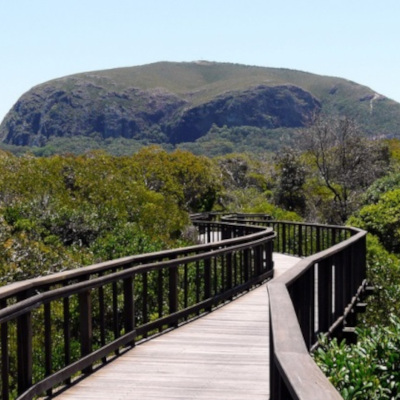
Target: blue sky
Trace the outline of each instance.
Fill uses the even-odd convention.
[[[325,75],[342,77],[365,85],[386,96],[400,102],[400,0],[273,0],[62,0],[0,0],[0,120],[24,92],[37,84],[59,77],[80,72],[127,66],[141,65],[158,61],[183,61],[206,60],[295,69]]]

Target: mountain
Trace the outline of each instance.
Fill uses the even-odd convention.
[[[277,132],[288,132],[305,126],[311,114],[323,110],[329,113],[345,114],[357,120],[369,136],[400,137],[400,105],[366,87],[347,80],[291,70],[202,61],[187,63],[161,62],[147,65],[76,74],[40,84],[21,96],[0,125],[0,139],[3,143],[20,146],[44,146],[57,138],[72,139],[81,138],[92,139],[98,142],[120,139],[127,139],[147,143],[162,143],[176,146],[197,141],[206,141],[214,131],[213,139],[224,129],[232,132],[240,128],[257,133],[258,137],[271,137]]]

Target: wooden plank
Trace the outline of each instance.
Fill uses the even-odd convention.
[[[60,400],[100,399],[138,399],[142,400],[151,399],[205,399],[259,400],[269,398],[269,325],[268,299],[265,284],[238,298],[232,302],[207,315],[170,332],[143,343],[81,381],[56,398]],[[275,256],[275,268],[285,270],[298,261],[297,257]]]

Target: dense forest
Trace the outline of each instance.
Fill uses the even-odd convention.
[[[102,151],[94,151],[81,155],[55,155],[48,157],[37,157],[29,153],[19,157],[4,151],[0,153],[0,285],[11,282],[124,256],[193,244],[189,216],[191,212],[211,211],[262,212],[279,219],[353,225],[368,230],[368,277],[375,290],[358,332],[359,338],[357,346],[321,339],[323,345],[314,357],[341,392],[344,398],[395,398],[400,392],[400,308],[398,300],[400,293],[400,144],[398,140],[367,140],[354,122],[349,119],[318,118],[312,126],[293,139],[294,145],[283,149],[275,155],[259,153],[256,157],[247,153],[232,153],[211,158],[197,155],[185,150],[168,151],[156,146],[145,147],[132,155],[114,156]]]

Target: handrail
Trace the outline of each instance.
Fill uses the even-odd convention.
[[[29,399],[44,393],[51,394],[54,387],[71,382],[71,378],[77,374],[89,373],[98,365],[144,338],[173,327],[214,307],[244,291],[272,277],[273,271],[272,253],[275,234],[270,228],[220,222],[210,222],[194,219],[193,223],[197,228],[204,244],[167,251],[129,257],[16,283],[0,288],[0,317],[1,375],[0,379],[2,399],[7,400],[11,398]],[[11,375],[18,376],[17,388],[10,379]]]
[[[356,228],[275,221],[261,221],[256,218],[245,222],[254,225],[270,225],[276,232],[275,244],[278,252],[286,253],[302,257],[306,256],[287,272],[267,284],[270,306],[270,398],[274,400],[292,399],[299,400],[342,399],[341,396],[317,366],[310,355],[310,351],[316,348],[319,334],[323,333],[341,338],[345,336],[346,332],[353,332],[353,327],[356,321],[354,310],[366,288],[366,232]],[[223,220],[237,220],[234,216],[222,217]]]
[[[270,316],[271,398],[275,400],[286,399],[340,399],[340,396],[313,361],[309,354],[316,345],[318,335],[322,332],[337,336],[342,335],[343,329],[354,324],[353,310],[365,287],[365,232],[353,228],[293,222],[275,221],[264,215],[210,213],[191,216],[203,243],[195,246],[129,257],[16,283],[0,288],[0,301],[1,393],[4,400],[12,398],[27,399],[45,393],[49,394],[62,383],[69,384],[73,376],[90,372],[99,365],[145,338],[171,328],[212,308],[255,285],[272,277],[273,271],[272,253],[274,240],[275,251],[305,257],[291,270],[267,285],[270,299]],[[18,387],[12,387],[9,375],[18,374]],[[43,371],[38,370],[38,365],[43,365]]]

